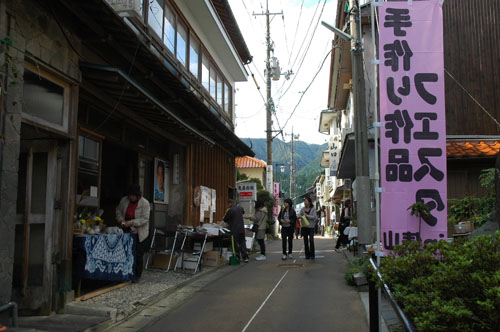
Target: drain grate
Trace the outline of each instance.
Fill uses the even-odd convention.
[[[298,264],[292,263],[294,264],[279,264],[278,267],[283,268],[301,268],[305,265],[303,264]]]

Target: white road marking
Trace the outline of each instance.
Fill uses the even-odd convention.
[[[289,270],[287,270],[266,298],[254,314],[250,319],[243,329],[242,332],[245,332],[255,318],[264,306],[275,291],[279,285],[286,276],[288,274]],[[304,248],[303,247],[299,253],[299,255],[301,254]],[[294,259],[293,263],[297,262],[296,261],[296,259]]]
[[[286,276],[288,274],[289,270],[287,270],[275,286],[263,302],[251,318],[243,329],[242,332],[245,332],[246,330],[257,315],[269,299],[277,288],[281,282]]]

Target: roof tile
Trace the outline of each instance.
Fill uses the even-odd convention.
[[[267,165],[265,161],[253,157],[247,156],[243,156],[245,157],[236,157],[235,163],[237,168],[266,168]]]
[[[447,141],[447,157],[450,158],[478,157],[492,157],[497,155],[500,151],[500,141],[496,140],[485,140],[467,141],[464,140],[460,141]]]

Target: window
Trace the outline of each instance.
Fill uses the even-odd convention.
[[[162,36],[163,14],[164,0],[151,0],[149,5],[148,22],[149,25],[158,36]]]
[[[100,167],[101,142],[85,133],[79,136],[78,163],[77,201],[79,205],[98,206],[99,202],[99,196],[98,187],[99,189]]]
[[[211,96],[215,99],[216,99],[216,80],[217,74],[214,66],[212,65],[211,64],[210,71],[210,88],[209,92]]]
[[[165,14],[164,25],[163,42],[172,53],[176,52],[175,51],[175,17],[173,13],[169,7],[165,5]]]
[[[228,85],[225,81],[224,86],[224,111],[227,113],[229,113],[230,107],[229,103],[230,101],[230,90]]]
[[[69,85],[65,82],[49,75],[45,76],[40,70],[28,63],[25,63],[25,70],[23,78],[24,82],[23,87],[23,103],[22,107],[23,117],[37,123],[59,130],[67,132],[68,128],[68,121],[70,93]]]
[[[199,51],[200,47],[199,43],[192,34],[190,37],[190,50],[189,55],[190,59],[189,64],[189,70],[198,80],[199,76],[198,72],[199,68]]]
[[[187,30],[185,26],[179,21],[178,20],[177,29],[177,47],[176,56],[179,61],[185,66],[186,66],[187,43]]]
[[[202,78],[202,84],[204,88],[208,91],[209,91],[209,61],[205,53],[203,53],[202,60],[202,75],[201,80]]]
[[[217,102],[220,106],[224,105],[222,104],[223,98],[223,80],[221,76],[219,74],[217,77]]]

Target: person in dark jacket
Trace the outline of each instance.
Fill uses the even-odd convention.
[[[289,259],[293,259],[292,251],[293,249],[293,239],[295,228],[297,218],[296,213],[293,207],[293,203],[291,199],[287,198],[284,202],[284,206],[280,212],[278,218],[278,220],[281,226],[282,242],[283,255],[282,258],[284,260]],[[288,252],[287,249],[287,242],[288,244]]]
[[[350,208],[351,204],[350,200],[346,200],[344,208],[342,210],[340,218],[338,232],[339,232],[339,236],[336,244],[335,249],[338,250],[340,249],[340,246],[346,246],[348,241],[348,236],[344,234],[345,229],[349,226],[350,222]]]
[[[228,205],[228,209],[224,217],[224,222],[228,223],[229,227],[234,238],[235,250],[238,256],[243,259],[245,263],[248,263],[248,256],[246,248],[246,244],[244,224],[243,218],[244,210],[239,206],[235,205],[234,200],[230,199],[227,201]]]

